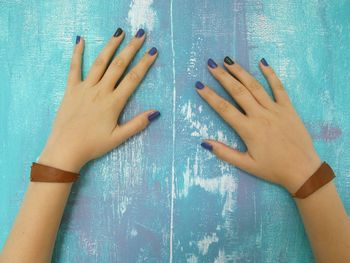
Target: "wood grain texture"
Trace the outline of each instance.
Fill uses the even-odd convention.
[[[221,1],[195,0],[154,1],[150,0],[116,1],[21,1],[1,0],[0,5],[0,178],[0,243],[2,247],[10,229],[28,183],[30,164],[39,154],[50,131],[50,127],[63,94],[75,35],[82,35],[86,41],[84,60],[84,75],[100,50],[117,27],[123,27],[129,39],[140,26],[148,32],[147,41],[135,61],[150,47],[155,46],[159,49],[159,58],[125,109],[122,120],[127,120],[142,110],[155,108],[161,111],[162,117],[145,131],[103,157],[90,163],[84,168],[81,180],[73,188],[58,236],[53,262],[304,262],[313,262],[312,254],[294,203],[285,190],[257,179],[218,160],[200,147],[201,138],[215,138],[244,149],[242,141],[195,92],[194,83],[198,80],[208,83],[220,94],[230,100],[225,92],[207,71],[206,62],[209,56],[222,65],[224,56],[229,55],[249,70],[268,88],[258,68],[258,59],[265,57],[281,78],[313,138],[319,154],[332,165],[337,175],[336,182],[339,192],[348,212],[350,211],[350,155],[349,146],[350,110],[349,106],[350,60],[350,1],[338,0],[335,5],[323,0],[300,1],[244,0]]]

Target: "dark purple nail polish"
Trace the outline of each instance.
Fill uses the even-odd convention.
[[[269,66],[269,65],[265,59],[266,58],[262,58],[261,61],[261,63],[265,66]]]
[[[152,56],[156,54],[157,53],[157,49],[154,47],[152,47],[149,51],[148,53]]]
[[[124,31],[120,28],[118,28],[115,32],[113,36],[116,37],[120,36],[123,32]]]
[[[151,122],[156,119],[160,116],[160,112],[158,111],[156,111],[148,115],[148,120]]]
[[[205,87],[202,82],[198,81],[195,83],[195,87],[198,89],[203,89]]]
[[[78,44],[80,42],[81,38],[82,37],[78,35],[77,37],[76,35],[76,44]]]
[[[211,58],[208,60],[208,64],[210,68],[216,68],[217,66],[217,65]]]
[[[202,142],[201,145],[204,149],[211,151],[213,150],[213,146],[210,144],[206,142]]]
[[[145,31],[143,29],[139,29],[136,34],[135,36],[136,38],[140,38],[144,35]]]
[[[233,65],[234,63],[234,62],[230,57],[226,56],[224,59],[224,62],[229,65]]]

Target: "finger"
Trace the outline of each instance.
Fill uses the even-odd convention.
[[[285,105],[290,105],[291,103],[288,95],[282,83],[274,71],[269,65],[265,59],[264,58],[260,61],[259,65],[273,92],[275,99],[278,104]]]
[[[93,85],[97,83],[101,78],[105,72],[108,65],[113,55],[118,47],[121,43],[125,35],[125,34],[121,28],[118,28],[111,39],[109,40],[107,44],[100,53],[95,60],[87,76],[86,81],[92,84]]]
[[[208,66],[209,70],[216,80],[217,79],[220,83],[225,89],[235,100],[247,114],[252,113],[259,111],[260,106],[249,91],[237,80],[233,77],[225,70],[221,67],[216,64],[212,59],[208,59]]]
[[[238,64],[234,62],[231,58],[227,57],[225,57],[224,61],[224,65],[230,73],[234,75],[250,92],[260,104],[266,108],[272,107],[273,101],[260,83],[250,74],[242,67]]]
[[[81,77],[82,57],[84,49],[84,40],[81,36],[77,36],[76,38],[76,42],[73,53],[70,66],[70,70],[68,75],[68,79],[67,81],[68,87],[73,86],[81,82]]]
[[[241,152],[226,145],[220,142],[212,140],[206,140],[202,142],[201,146],[205,149],[210,151],[215,154],[218,158],[235,166],[243,170],[247,171],[251,170],[251,168],[253,165],[253,161],[254,161],[248,153],[249,152]]]
[[[128,65],[141,47],[145,39],[145,33],[143,29],[139,29],[135,36],[121,52],[113,59],[101,81],[104,86],[108,87],[109,90],[113,90],[117,82],[122,75]]]
[[[245,132],[247,117],[243,114],[235,107],[226,100],[219,96],[218,94],[208,87],[203,85],[202,83],[198,81],[195,86],[196,86],[197,91],[203,99],[207,101],[210,106],[232,127],[239,133]]]
[[[144,129],[152,122],[161,116],[159,111],[152,110],[148,110],[136,116],[132,119],[124,124],[116,126],[116,127],[113,132],[112,137],[112,142],[114,146],[115,147],[125,141],[129,138],[140,132]]]
[[[158,54],[157,50],[154,46],[145,54],[135,67],[128,72],[128,74],[124,77],[122,81],[115,90],[114,92],[118,102],[118,107],[121,111],[123,109],[128,99],[140,83],[155,60]]]

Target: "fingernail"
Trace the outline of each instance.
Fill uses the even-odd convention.
[[[77,37],[76,35],[76,44],[78,44],[80,42],[81,38],[82,37],[78,35]]]
[[[208,64],[210,68],[216,68],[217,66],[217,65],[211,58],[208,60]]]
[[[265,66],[269,66],[269,65],[265,59],[266,58],[262,58],[261,61],[261,63]]]
[[[120,36],[123,32],[124,31],[120,28],[118,28],[115,32],[113,36],[116,37]]]
[[[210,144],[206,142],[202,142],[201,145],[204,149],[211,151],[213,150],[213,146]]]
[[[157,53],[157,49],[154,47],[152,47],[149,51],[148,53],[152,56],[156,54]]]
[[[234,61],[228,56],[227,55],[224,59],[224,62],[228,64],[229,65],[233,65],[234,63]]]
[[[203,89],[205,87],[202,82],[198,81],[195,83],[195,87],[198,89]]]
[[[145,31],[143,29],[139,29],[136,34],[135,36],[136,38],[140,38],[144,35]]]
[[[158,118],[160,116],[160,112],[158,111],[156,111],[148,115],[148,120],[151,122]]]

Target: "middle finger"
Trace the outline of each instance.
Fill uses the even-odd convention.
[[[216,64],[212,59],[208,59],[208,66],[209,70],[216,80],[218,80],[225,89],[236,101],[247,114],[255,112],[259,110],[260,108],[259,104],[246,88],[246,87],[239,82],[225,70],[221,67]]]
[[[145,32],[143,29],[139,29],[135,36],[123,50],[114,58],[101,80],[101,84],[109,90],[113,90],[117,82],[120,78],[131,61],[141,47],[145,39]]]

